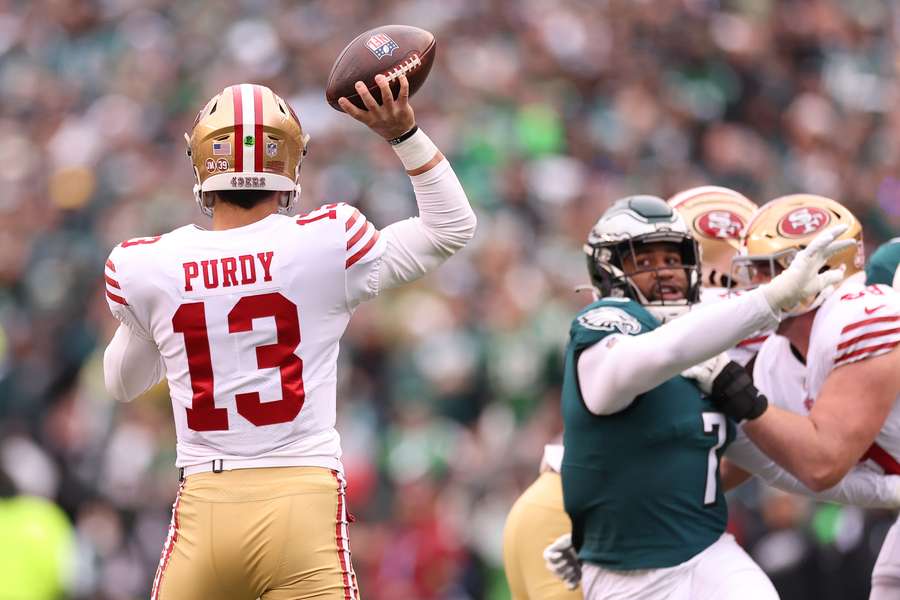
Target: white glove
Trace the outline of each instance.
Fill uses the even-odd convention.
[[[543,552],[546,567],[559,579],[565,583],[568,589],[573,590],[579,586],[581,578],[581,564],[572,543],[571,533],[566,533],[557,538],[553,543],[545,548]]]
[[[701,391],[707,395],[711,394],[713,383],[722,370],[731,360],[725,351],[707,360],[689,368],[683,371],[681,375],[686,378],[695,380]]]
[[[815,237],[808,246],[797,254],[787,269],[760,288],[769,305],[776,311],[787,311],[806,298],[816,295],[826,287],[839,283],[844,277],[842,270],[831,269],[822,273],[818,273],[830,256],[855,244],[855,239],[834,241],[848,229],[848,225],[837,225],[829,228]]]

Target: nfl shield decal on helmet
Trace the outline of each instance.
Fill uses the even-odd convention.
[[[778,224],[778,229],[781,234],[790,237],[803,237],[811,235],[817,232],[826,226],[830,221],[830,216],[824,209],[813,206],[801,207],[793,210],[783,217]]]
[[[737,239],[745,224],[742,218],[734,212],[727,210],[713,210],[704,213],[698,216],[694,225],[696,230],[708,237],[718,239]]]
[[[376,33],[369,38],[366,43],[366,47],[371,51],[376,58],[380,60],[385,56],[391,56],[394,51],[399,49],[399,45],[387,35],[382,33]]]
[[[278,152],[278,143],[274,141],[268,141],[265,146],[266,154],[267,156],[272,157],[276,156]]]
[[[607,306],[601,306],[588,311],[577,318],[579,324],[588,329],[603,331],[617,331],[621,333],[631,335],[639,333],[642,328],[640,322],[634,317],[623,310],[618,308]]]

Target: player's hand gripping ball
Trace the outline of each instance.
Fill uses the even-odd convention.
[[[427,77],[435,58],[435,40],[433,34],[420,28],[401,25],[388,25],[364,32],[348,44],[341,53],[334,64],[326,86],[326,100],[335,110],[343,111],[338,102],[339,97],[345,97],[359,109],[367,109],[355,85],[357,81],[362,81],[379,105],[383,104],[381,91],[374,78],[380,74],[387,78],[394,97],[399,94],[401,76],[405,75],[409,83],[409,96],[415,94]]]

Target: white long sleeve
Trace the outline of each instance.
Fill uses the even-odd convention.
[[[461,248],[473,237],[476,225],[476,218],[460,183],[447,160],[443,160],[425,173],[411,177],[420,216],[393,223],[380,232],[386,241],[386,249],[381,259],[378,292],[416,279],[435,269],[450,256]]]
[[[767,456],[739,429],[736,439],[726,450],[725,456],[736,465],[758,477],[771,486],[787,492],[803,495],[821,501],[827,501],[869,508],[884,508],[895,509],[900,507],[900,476],[880,474],[862,467],[853,468],[836,486],[820,492],[813,492],[793,476],[776,464]]]
[[[373,298],[383,291],[414,280],[435,269],[450,256],[461,248],[473,237],[476,225],[476,218],[460,182],[447,160],[442,158],[426,171],[410,177],[418,209],[418,216],[394,223],[381,230],[377,244],[385,247],[374,260],[360,261],[347,271],[347,300],[351,307],[362,301]],[[393,147],[408,171],[418,171],[440,156],[438,149],[420,129],[413,137]]]
[[[594,414],[607,415],[620,411],[629,406],[636,396],[657,386],[688,368],[730,348],[756,331],[773,328],[779,321],[763,295],[761,288],[748,293],[716,304],[698,306],[685,315],[667,323],[647,333],[633,336],[620,335],[608,336],[605,340],[586,349],[580,354],[577,365],[580,388],[586,405]]]
[[[107,391],[116,400],[126,402],[134,399],[162,380],[166,373],[164,362],[155,343],[134,333],[125,323],[119,325],[104,353],[104,378]]]

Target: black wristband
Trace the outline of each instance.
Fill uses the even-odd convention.
[[[768,399],[760,393],[753,384],[752,379],[748,372],[736,362],[730,361],[722,370],[713,382],[711,398],[714,404],[728,416],[737,421],[750,420],[757,418],[763,414],[768,407]]]
[[[405,141],[413,136],[418,130],[418,126],[414,125],[411,129],[397,137],[387,141],[391,145],[397,145]]]

